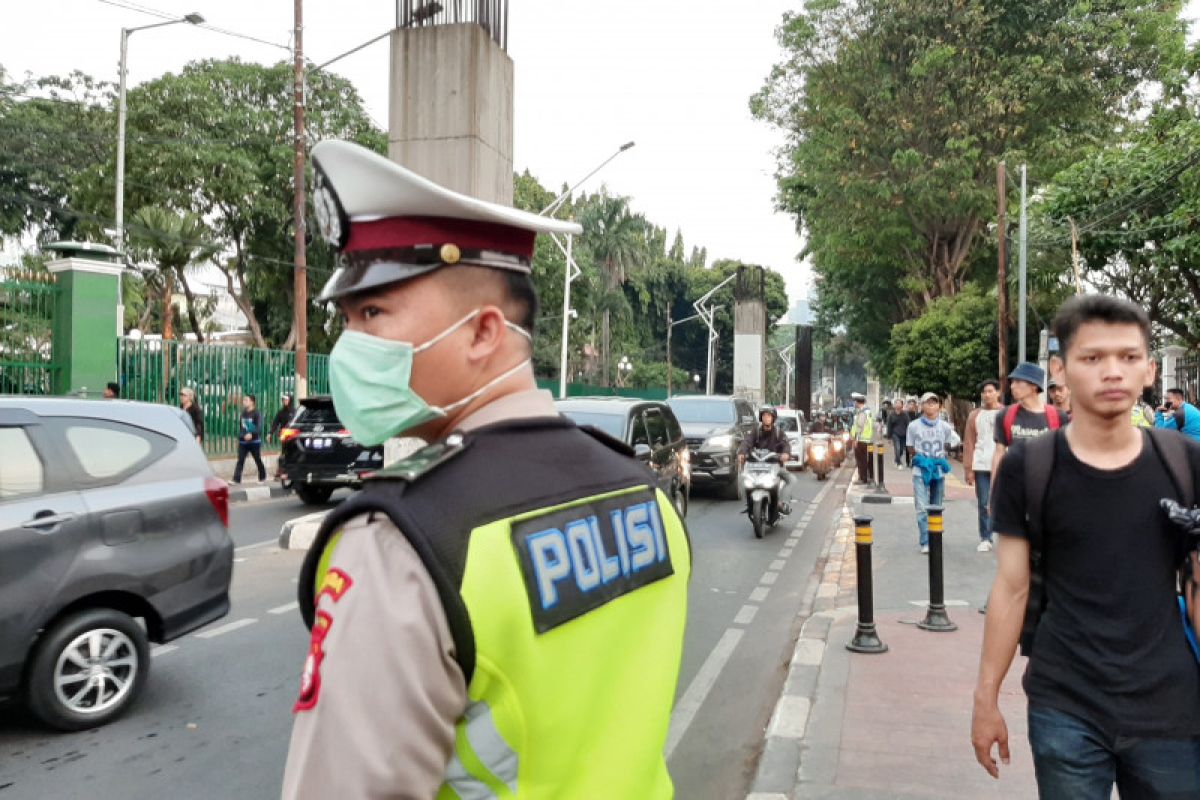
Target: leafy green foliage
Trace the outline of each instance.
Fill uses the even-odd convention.
[[[891,361],[886,367],[893,383],[908,393],[931,391],[960,398],[973,398],[981,381],[994,376],[998,353],[995,300],[971,287],[955,296],[936,299],[920,318],[895,325],[891,337]]]

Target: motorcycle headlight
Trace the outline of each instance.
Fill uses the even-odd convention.
[[[835,441],[833,444],[835,450],[841,450],[843,447],[843,443],[839,440],[840,441]]]
[[[818,445],[813,447],[811,451],[814,458],[819,459],[825,457],[826,453],[826,447],[822,445]]]
[[[733,445],[734,439],[733,434],[723,434],[708,438],[705,443],[705,448],[720,449],[727,448]]]
[[[742,484],[745,489],[751,489],[755,488],[756,482],[756,476],[747,473],[742,476]]]

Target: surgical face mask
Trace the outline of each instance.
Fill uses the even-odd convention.
[[[532,359],[526,359],[460,400],[441,407],[430,405],[410,388],[414,355],[431,348],[480,314],[480,310],[475,310],[423,344],[395,341],[352,330],[343,331],[330,356],[330,382],[336,411],[339,418],[357,441],[369,445],[377,445],[392,437],[448,414],[468,404],[530,364]],[[507,320],[506,326],[529,340],[530,334]]]

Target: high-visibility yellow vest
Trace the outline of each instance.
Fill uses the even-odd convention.
[[[1149,428],[1153,427],[1153,420],[1147,417],[1145,411],[1145,407],[1139,403],[1134,405],[1131,412],[1132,424],[1136,427]]]
[[[852,438],[860,442],[874,442],[874,417],[871,411],[865,407],[857,414],[852,430]]]
[[[682,653],[691,555],[686,530],[669,498],[650,485],[631,459],[628,472],[619,466],[613,482],[633,485],[531,509],[475,525],[467,534],[438,537],[444,553],[447,537],[465,546],[460,583],[452,596],[439,589],[458,650],[473,649],[467,684],[468,707],[457,724],[454,751],[437,799],[494,797],[527,800],[614,798],[671,798],[674,792],[663,754]],[[379,506],[412,541],[412,531],[459,512],[462,502],[506,508],[505,487],[496,500],[454,499],[455,511],[420,510],[440,494],[435,490],[398,492],[392,505],[385,496]],[[332,532],[313,544],[324,548],[313,572],[313,594],[319,589],[340,535]],[[495,471],[503,448],[482,446],[487,436],[475,445],[475,469]],[[508,485],[527,483],[545,498],[546,475],[509,477]],[[565,458],[581,458],[580,441],[597,446],[573,428]],[[458,486],[464,470],[441,485]],[[547,443],[529,445],[546,453]],[[455,464],[442,468],[453,476]],[[441,569],[442,555],[432,559]],[[426,488],[418,481],[409,490]]]

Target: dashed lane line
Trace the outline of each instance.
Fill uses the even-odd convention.
[[[745,632],[742,628],[727,628],[678,702],[672,715],[668,736],[664,750],[664,757],[669,759],[690,726]]]
[[[750,594],[748,598],[750,602],[760,603],[765,601],[771,588],[764,586],[757,586]]]
[[[294,601],[268,610],[268,614],[279,615],[288,613],[297,609],[299,605],[297,601]]]
[[[179,649],[178,645],[170,644],[156,646],[150,650],[151,657],[156,657],[168,654]]]
[[[744,625],[748,625],[752,623],[759,607],[752,604],[746,604],[741,607],[734,620],[734,624]]]
[[[245,618],[233,621],[221,626],[195,634],[196,638],[209,639],[214,638],[256,623],[258,620],[254,618]]]

